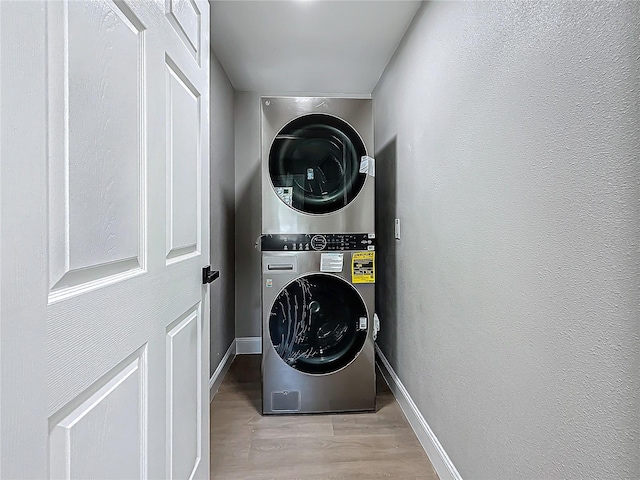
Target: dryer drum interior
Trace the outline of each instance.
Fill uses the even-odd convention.
[[[332,373],[346,366],[358,356],[367,338],[367,330],[359,330],[359,320],[367,315],[365,304],[355,289],[344,280],[330,275],[320,274],[311,274],[298,278],[285,286],[273,303],[270,314],[269,331],[272,344],[276,352],[289,366],[304,373],[317,374]]]
[[[269,171],[272,183],[281,200],[296,210],[313,214],[325,214],[339,210],[351,202],[359,193],[365,182],[366,174],[359,172],[361,159],[366,153],[365,145],[359,135],[349,124],[334,116],[322,114],[311,114],[297,118],[290,122],[276,135],[269,152]]]

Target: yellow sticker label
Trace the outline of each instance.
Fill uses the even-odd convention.
[[[359,283],[375,283],[375,251],[369,251],[365,252],[357,252],[352,255],[352,283],[356,284]]]

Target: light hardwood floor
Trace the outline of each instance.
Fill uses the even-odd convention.
[[[261,416],[260,355],[238,355],[234,361],[211,405],[211,478],[215,480],[258,479],[297,480],[377,479],[384,478],[438,480],[437,475],[389,389],[378,372],[377,412],[372,413],[315,415]]]

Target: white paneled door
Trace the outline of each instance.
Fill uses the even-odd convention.
[[[171,479],[209,478],[208,395],[209,312],[207,286],[202,285],[202,269],[209,261],[209,98],[209,4],[198,0],[96,0],[90,1],[0,2],[2,132],[0,181],[1,249],[0,431],[1,478],[106,479],[166,478]]]

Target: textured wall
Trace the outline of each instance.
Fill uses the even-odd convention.
[[[261,308],[260,271],[261,260],[260,251],[255,248],[255,242],[261,233],[260,135],[260,94],[253,92],[236,92],[235,101],[235,137],[236,151],[235,155],[236,203],[236,337],[261,336],[260,312]]]
[[[640,43],[640,2],[435,2],[424,5],[373,94],[376,117],[376,154],[378,158],[379,230],[382,279],[380,346],[463,477],[485,479],[640,479],[640,159]],[[403,239],[394,242],[390,233],[394,216],[402,219]]]
[[[223,69],[212,51],[210,73],[211,82],[210,103],[210,153],[211,157],[210,172],[210,197],[211,265],[214,270],[220,270],[222,276],[210,286],[211,321],[210,366],[210,375],[214,372],[224,354],[235,337],[235,257],[234,232],[235,216],[234,174],[234,91]]]

